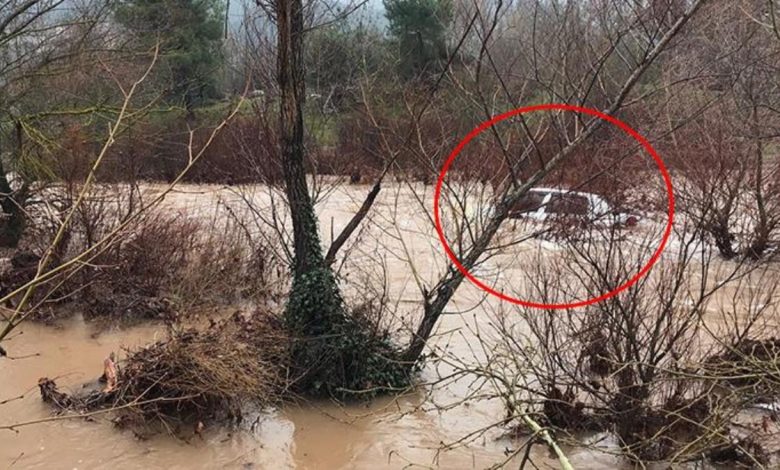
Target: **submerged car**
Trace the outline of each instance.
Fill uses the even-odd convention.
[[[576,220],[602,226],[619,227],[632,227],[638,223],[639,217],[615,208],[603,197],[592,193],[580,192],[557,188],[533,188],[510,208],[509,214],[510,218],[525,218],[536,221],[545,222],[563,218]]]

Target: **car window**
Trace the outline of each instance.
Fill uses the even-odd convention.
[[[512,212],[521,213],[533,212],[539,209],[546,195],[546,193],[535,191],[530,191],[523,196],[518,202],[513,205]]]
[[[545,210],[548,213],[574,215],[587,215],[589,212],[589,202],[587,198],[583,196],[571,194],[560,193],[558,194],[553,194]]]

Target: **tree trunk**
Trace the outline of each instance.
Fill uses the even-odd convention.
[[[753,178],[754,190],[754,194],[758,218],[751,243],[747,250],[746,255],[748,258],[756,260],[761,258],[769,246],[769,237],[770,233],[769,222],[769,218],[763,191],[763,186],[764,182],[763,173],[764,158],[763,153],[763,146],[758,111],[758,107],[754,104],[751,114],[753,139],[755,147],[755,165]]]
[[[305,97],[303,51],[304,20],[302,0],[277,0],[276,6],[278,39],[277,77],[280,94],[280,146],[286,193],[292,219],[294,252],[293,282],[284,318],[292,334],[300,339],[295,345],[293,351],[294,361],[300,372],[306,379],[301,380],[302,387],[307,387],[307,383],[322,383],[331,362],[338,362],[332,358],[332,344],[335,330],[344,322],[343,304],[333,272],[325,262],[319,236],[316,215],[306,180],[303,113],[303,106]]]
[[[294,253],[294,276],[299,276],[314,268],[323,266],[323,258],[318,233],[316,216],[306,181],[303,115],[303,106],[305,99],[303,52],[303,6],[301,0],[277,0],[278,56],[277,67],[280,96],[280,125],[281,153],[287,199],[290,207],[293,229]]]

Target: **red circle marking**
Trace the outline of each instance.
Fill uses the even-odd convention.
[[[482,123],[471,131],[455,148],[449,155],[440,172],[434,192],[434,216],[436,229],[440,240],[449,258],[461,272],[474,284],[487,292],[511,303],[543,309],[566,309],[580,307],[596,303],[614,296],[631,286],[648,273],[652,267],[658,260],[666,246],[672,231],[675,203],[671,178],[664,163],[650,143],[640,134],[622,121],[594,109],[558,103],[545,104],[518,108],[504,113]],[[442,185],[446,174],[454,160],[464,147],[480,133],[491,126],[508,118],[525,113],[543,110],[558,110],[571,111],[591,115],[607,121],[621,129],[642,145],[655,161],[663,178],[666,188],[668,200],[668,220],[661,242],[647,263],[637,274],[616,289],[593,298],[569,303],[549,304],[528,301],[509,296],[486,285],[470,273],[460,262],[450,247],[446,240],[441,224],[439,205]]]

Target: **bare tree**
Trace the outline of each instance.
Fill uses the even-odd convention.
[[[548,84],[550,97],[581,102],[588,100],[594,87],[603,83],[602,71],[608,61],[617,57],[627,62],[618,85],[602,90],[607,92],[605,114],[614,114],[620,111],[645,72],[671,43],[702,5],[702,1],[695,1],[670,24],[655,21],[655,16],[627,6],[627,12],[618,7],[613,11],[609,7],[598,13],[605,16],[633,14],[630,20],[624,19],[616,31],[608,31],[604,49],[593,53],[594,61],[586,73],[573,83],[563,71]],[[503,154],[507,176],[497,188],[496,202],[489,218],[479,232],[474,235],[472,244],[458,254],[462,265],[469,270],[475,266],[488,247],[513,205],[555,168],[567,160],[583,142],[594,136],[604,121],[598,118],[588,119],[577,117],[569,124],[560,121],[560,116],[555,116],[544,124],[536,126],[532,131],[521,118],[528,143],[515,155]],[[424,314],[404,355],[405,360],[412,363],[418,360],[440,316],[465,277],[463,273],[452,265],[430,290],[424,292]],[[476,67],[476,87],[480,87],[482,66],[495,67],[487,45],[498,24],[499,6],[493,13],[493,22],[486,22],[482,40],[483,44]],[[558,133],[560,143],[555,151],[545,155],[539,153],[537,141],[545,132]],[[538,169],[523,179],[519,179],[521,167],[538,158]],[[640,44],[631,41],[624,43],[624,38],[629,37],[634,28],[641,29],[646,36]],[[575,4],[562,11],[564,24],[577,17]],[[499,79],[500,86],[496,92],[505,93],[510,103],[517,99]],[[628,61],[623,54],[623,47],[642,47]],[[531,44],[533,55],[541,53],[535,39]],[[490,111],[483,93],[481,102],[486,111]],[[567,35],[562,38],[563,42],[573,41],[575,36]],[[538,2],[535,8],[543,9]],[[499,140],[498,146],[506,148]]]
[[[760,25],[750,19],[750,13],[757,14],[763,5],[758,3],[741,5],[725,2],[714,2],[708,6],[710,20],[688,39],[691,51],[697,50],[696,57],[684,53],[668,63],[666,72],[669,81],[689,80],[696,75],[701,77],[685,87],[685,91],[677,94],[677,99],[665,107],[669,122],[681,122],[680,114],[693,107],[707,108],[704,112],[669,136],[669,150],[670,162],[680,169],[682,195],[690,202],[685,207],[693,210],[690,216],[707,220],[707,231],[725,258],[744,256],[755,259],[767,254],[776,242],[780,205],[776,181],[777,165],[771,150],[779,134],[776,104],[779,99],[777,77],[778,41]],[[711,36],[721,37],[721,41],[710,41]]]

